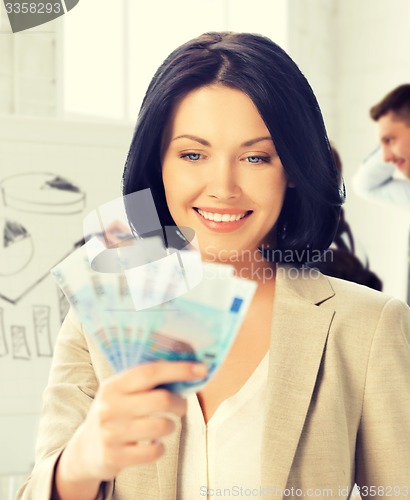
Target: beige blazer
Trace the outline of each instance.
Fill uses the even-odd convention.
[[[363,487],[362,493],[368,488],[369,498],[410,498],[410,309],[400,301],[359,285],[324,276],[312,270],[303,272],[282,265],[278,270],[271,339],[265,422],[263,431],[262,472],[261,497],[266,498],[299,498],[303,495],[318,498],[348,498],[355,482]],[[49,500],[54,466],[67,441],[84,418],[97,390],[99,381],[112,374],[112,369],[93,342],[86,337],[74,315],[69,313],[58,336],[49,384],[44,394],[44,405],[37,443],[36,464],[30,477],[17,495],[18,499]],[[179,419],[176,431],[165,439],[167,453],[155,463],[126,469],[106,489],[106,497],[118,500],[176,500],[177,492],[178,451],[181,423]],[[192,500],[204,498],[199,491],[193,493]]]

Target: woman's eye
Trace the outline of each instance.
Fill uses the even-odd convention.
[[[245,159],[250,163],[256,164],[263,163],[267,163],[270,161],[270,157],[265,156],[261,156],[253,155],[251,156],[249,156]]]
[[[199,153],[188,153],[180,155],[180,158],[184,158],[190,161],[197,161],[201,158],[201,154]]]

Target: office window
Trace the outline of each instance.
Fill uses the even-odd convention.
[[[265,34],[285,48],[287,44],[287,0],[254,0],[250,5],[249,0],[160,0],[145,3],[129,0],[88,0],[77,5],[61,22],[60,79],[62,83],[60,91],[60,111],[63,116],[81,116],[134,122],[145,91],[154,72],[171,50],[180,44],[204,32],[225,30],[254,32]]]

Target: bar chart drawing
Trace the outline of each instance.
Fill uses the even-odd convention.
[[[26,330],[24,326],[18,325],[12,325],[11,328],[12,350],[13,354],[12,354],[14,359],[29,360],[31,359],[31,355],[26,336]]]
[[[33,305],[33,320],[35,340],[36,348],[38,357],[51,357],[53,352],[50,329],[50,306],[42,305]]]

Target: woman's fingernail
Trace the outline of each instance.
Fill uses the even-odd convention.
[[[202,376],[203,377],[207,375],[208,370],[206,365],[201,363],[199,363],[194,365],[193,364],[192,371],[193,373],[198,376]]]

